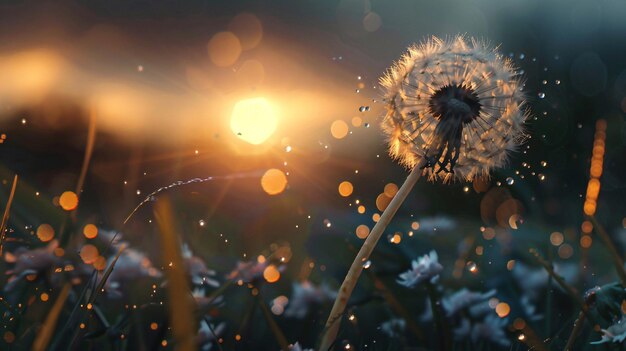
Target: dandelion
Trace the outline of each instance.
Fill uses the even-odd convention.
[[[326,324],[326,333],[322,336],[321,350],[330,347],[336,337],[344,310],[366,262],[385,229],[412,188],[423,173],[432,181],[441,179],[445,182],[456,180],[470,180],[478,176],[488,176],[492,169],[503,166],[507,161],[509,153],[515,150],[525,139],[523,124],[528,115],[523,111],[524,95],[520,90],[521,80],[511,62],[489,47],[486,43],[459,36],[446,41],[435,37],[419,45],[412,46],[381,80],[387,103],[387,113],[382,122],[382,128],[387,136],[390,155],[412,171],[381,216],[358,253],[345,278]]]
[[[491,170],[505,165],[510,152],[516,150],[524,138],[523,124],[527,116],[523,111],[524,96],[520,89],[520,78],[510,61],[491,49],[486,43],[458,36],[447,41],[434,37],[421,45],[413,46],[388,72],[380,81],[386,90],[385,96],[389,109],[381,125],[388,138],[390,155],[411,169],[420,164],[431,180],[471,180],[477,176],[488,176]]]
[[[427,281],[431,283],[435,283],[443,269],[442,265],[438,261],[438,256],[435,250],[421,257],[417,260],[413,260],[411,269],[399,275],[398,283],[406,287],[413,288],[422,282]]]

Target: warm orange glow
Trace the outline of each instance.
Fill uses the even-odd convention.
[[[384,211],[389,204],[391,202],[392,198],[388,196],[384,193],[380,193],[376,199],[376,205],[379,211]]]
[[[59,199],[59,204],[63,209],[67,211],[71,211],[77,208],[78,204],[78,197],[74,192],[70,191],[65,191],[67,192],[62,193]]]
[[[83,231],[84,236],[88,239],[92,239],[96,237],[98,234],[98,229],[95,225],[91,224],[88,224],[84,226]]]
[[[402,237],[400,233],[395,233],[390,240],[391,243],[398,244],[401,242]]]
[[[583,210],[585,214],[591,216],[595,214],[597,206],[597,201],[600,189],[600,182],[599,178],[601,177],[603,170],[603,160],[605,148],[606,129],[607,125],[606,121],[601,119],[596,122],[596,130],[594,138],[590,171],[590,178],[587,189]]]
[[[363,239],[367,238],[367,237],[369,234],[370,230],[368,226],[363,224],[360,224],[356,229],[356,234],[358,238]]]
[[[41,301],[45,302],[49,300],[49,295],[45,292],[40,295],[40,297]]]
[[[384,189],[384,193],[387,197],[392,198],[393,198],[398,191],[398,187],[396,184],[392,183],[389,183],[385,185]]]
[[[98,256],[93,264],[94,268],[99,271],[103,271],[106,267],[106,258],[102,256]]]
[[[240,42],[243,50],[248,50],[257,46],[261,41],[263,34],[262,22],[254,14],[248,13],[240,13],[231,20],[228,27],[231,32],[236,35]]]
[[[341,139],[347,136],[347,135],[349,131],[349,127],[347,123],[342,120],[335,120],[331,125],[330,131],[332,136],[337,139]]]
[[[261,177],[261,185],[263,189],[267,194],[272,195],[276,195],[282,193],[285,189],[287,185],[287,180],[286,176],[284,172],[278,169],[270,169]]]
[[[278,125],[278,119],[269,102],[263,98],[254,98],[240,101],[234,106],[230,122],[232,132],[241,139],[253,145],[259,145],[266,141],[275,131]]]
[[[561,245],[564,241],[564,237],[562,233],[558,232],[553,232],[550,236],[550,241],[552,245],[557,246]]]
[[[593,230],[593,224],[589,221],[584,221],[581,225],[581,229],[583,233],[588,234]]]
[[[353,185],[348,181],[344,181],[340,183],[338,189],[340,195],[344,197],[347,197],[351,195],[353,191]]]
[[[360,214],[364,214],[366,209],[365,210],[365,206],[361,205],[359,207],[358,205],[357,212]]]
[[[586,249],[592,246],[592,240],[591,236],[587,235],[583,235],[580,239],[580,245],[581,247]]]
[[[241,44],[237,36],[231,32],[219,32],[212,37],[208,44],[208,51],[211,62],[217,66],[222,67],[227,67],[232,65],[236,62],[240,55],[242,50]]]
[[[80,252],[80,256],[84,263],[89,264],[90,264],[94,263],[99,256],[99,252],[97,248],[93,245],[89,244],[85,244],[81,249]]]
[[[37,229],[36,233],[38,238],[43,242],[47,242],[53,239],[55,234],[53,227],[48,224],[41,224]]]
[[[280,278],[280,273],[276,266],[274,265],[270,265],[265,268],[265,269],[263,273],[263,277],[265,278],[267,282],[272,283],[277,282]]]
[[[503,302],[501,302],[497,304],[495,310],[499,317],[502,318],[503,318],[509,315],[510,311],[510,307],[507,303]]]

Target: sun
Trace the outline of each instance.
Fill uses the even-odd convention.
[[[249,143],[255,145],[261,144],[271,137],[277,128],[278,124],[278,120],[274,111],[270,103],[264,98],[253,98],[239,101],[234,106],[230,122],[231,129],[236,136]]]

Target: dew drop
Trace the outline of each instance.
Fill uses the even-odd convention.
[[[543,80],[542,83],[544,85],[548,84],[547,83],[547,80]]]
[[[558,85],[560,85],[561,81],[557,79],[556,81],[555,79],[555,84]]]
[[[539,180],[541,181],[545,180],[545,175],[541,173],[539,173],[538,176]]]
[[[509,185],[513,185],[514,183],[514,179],[511,177],[507,177],[506,179],[506,183]]]
[[[198,221],[199,226],[204,227],[206,224],[205,220],[201,220],[203,219],[199,220],[199,223]]]
[[[364,269],[368,269],[371,265],[371,260],[367,260],[367,261],[363,263],[363,267]]]
[[[545,93],[541,92],[539,92],[538,95],[539,98],[541,99],[545,98]]]
[[[547,162],[545,161],[541,161],[541,163],[540,163],[542,167],[546,167],[547,166]]]
[[[478,273],[478,267],[476,263],[472,261],[468,261],[466,265],[468,271],[474,274]]]

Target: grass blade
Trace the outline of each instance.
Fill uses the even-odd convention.
[[[51,339],[53,334],[59,317],[66,300],[69,295],[71,286],[68,282],[63,288],[61,292],[57,298],[52,308],[48,314],[45,321],[38,334],[33,344],[32,351],[43,351],[47,348],[48,344]]]
[[[289,351],[289,344],[286,338],[273,318],[270,311],[261,297],[260,292],[257,296],[259,305],[267,322],[268,322],[269,326],[277,341],[280,346],[282,351]]]
[[[122,245],[119,250],[113,261],[112,261],[110,265],[105,272],[103,276],[95,290],[92,294],[88,302],[88,303],[92,304],[94,303],[96,298],[99,293],[104,287],[107,281],[115,266],[115,265],[122,253],[125,248],[125,245]]]
[[[17,184],[18,178],[17,173],[14,178],[10,194],[5,209],[0,226],[0,257],[3,253],[3,244],[5,237],[6,233],[5,232],[9,217],[10,210],[14,196]]]
[[[197,325],[194,316],[194,302],[191,294],[188,280],[180,250],[180,244],[176,233],[171,205],[169,199],[164,197],[157,202],[154,207],[155,216],[160,232],[163,260],[169,266],[165,273],[168,281],[167,288],[169,301],[168,306],[173,335],[176,341],[176,350],[181,351],[191,351],[197,349],[196,341]]]

